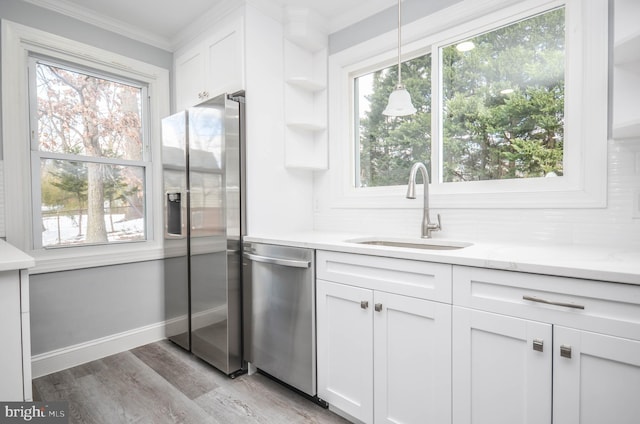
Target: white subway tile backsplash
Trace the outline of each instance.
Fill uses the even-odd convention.
[[[634,219],[634,197],[640,189],[640,176],[637,169],[637,155],[640,151],[640,142],[618,141],[608,141],[608,203],[606,208],[576,209],[450,209],[432,210],[432,219],[439,212],[442,216],[443,231],[433,234],[437,238],[492,242],[519,242],[590,245],[640,248],[640,219]],[[406,237],[419,236],[422,215],[420,207],[405,210],[355,209],[333,209],[316,211],[314,227],[318,230],[356,232],[369,234],[392,235]]]

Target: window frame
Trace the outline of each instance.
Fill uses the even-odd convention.
[[[160,134],[161,118],[169,114],[169,71],[165,69],[111,52],[2,19],[2,106],[5,176],[15,176],[11,184],[5,183],[5,204],[6,222],[11,223],[6,229],[7,241],[34,257],[37,267],[30,269],[31,274],[160,259],[164,256],[162,246],[162,188]],[[41,202],[33,198],[41,194],[32,190],[32,172],[33,160],[31,154],[29,101],[27,68],[30,56],[43,57],[84,70],[88,69],[124,81],[135,81],[147,87],[148,110],[142,112],[148,115],[148,123],[143,130],[148,134],[144,153],[149,159],[145,180],[146,191],[145,200],[147,225],[146,240],[136,242],[73,246],[62,248],[39,248],[34,241],[34,235],[38,230],[35,223],[40,213],[33,206]]]
[[[67,63],[53,58],[36,55],[29,55],[28,61],[29,95],[29,116],[31,135],[30,151],[31,159],[31,182],[33,225],[33,238],[32,243],[34,249],[58,249],[90,246],[90,242],[77,245],[43,246],[42,237],[35,237],[41,225],[42,215],[41,188],[41,161],[45,159],[60,160],[69,162],[90,163],[101,163],[106,165],[141,168],[143,173],[144,205],[144,218],[145,222],[144,239],[126,242],[112,242],[100,243],[104,246],[119,243],[136,243],[146,241],[153,232],[148,216],[152,207],[151,196],[147,196],[148,188],[148,182],[153,180],[150,174],[152,165],[150,151],[149,128],[150,124],[149,115],[149,102],[148,87],[145,83],[89,68],[82,67],[72,63]],[[36,87],[36,68],[39,64],[61,68],[70,71],[122,84],[133,86],[139,89],[142,102],[141,108],[142,156],[140,160],[127,160],[114,158],[85,156],[80,154],[58,153],[40,150],[40,142],[38,132],[38,121],[37,110],[38,94],[30,89]]]
[[[432,175],[430,190],[432,208],[597,208],[606,207],[608,114],[608,5],[606,0],[583,2],[576,0],[529,0],[516,3],[503,0],[490,0],[479,4],[458,4],[403,26],[403,61],[430,50],[433,59],[432,78],[432,98],[437,100],[432,109],[432,160],[441,161],[442,128],[440,123],[441,95],[441,76],[439,48],[492,30],[557,7],[564,6],[566,15],[566,39],[565,76],[566,86],[565,119],[565,177],[441,183],[439,164]],[[398,33],[394,31],[329,56],[329,85],[330,119],[331,161],[335,166],[329,171],[330,205],[337,208],[416,208],[415,202],[406,202],[404,197],[405,186],[355,188],[355,155],[359,146],[353,125],[354,119],[353,78],[393,64],[397,49],[393,42]]]

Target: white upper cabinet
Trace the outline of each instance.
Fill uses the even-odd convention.
[[[182,110],[205,101],[222,93],[232,93],[244,89],[244,48],[243,23],[242,18],[237,18],[222,25],[218,24],[213,32],[197,44],[185,49],[176,52],[175,60],[176,111]]]

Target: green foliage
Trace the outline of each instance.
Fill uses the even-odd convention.
[[[375,73],[373,91],[368,98],[372,107],[360,123],[360,186],[381,186],[405,184],[412,164],[417,161],[429,162],[431,153],[430,145],[431,131],[431,55],[424,55],[402,64],[403,82],[412,96],[413,103],[417,110],[416,114],[404,117],[388,117],[382,114],[390,94],[397,82],[397,67],[389,68]]]
[[[444,182],[541,177],[550,174],[563,175],[564,115],[564,9],[557,9],[470,39],[476,47],[469,51],[459,51],[454,44],[441,49],[442,65],[442,110],[443,154],[442,173]],[[417,161],[425,162],[429,168],[431,156],[431,55],[426,55],[403,63],[402,71],[403,81],[411,95],[418,112],[413,116],[392,118],[382,115],[387,99],[397,80],[397,69],[393,67],[375,73],[373,92],[368,98],[371,108],[360,121],[360,185],[377,186],[405,184],[411,165]]]
[[[55,161],[56,165],[55,169],[49,170],[49,176],[54,178],[47,178],[48,184],[53,187],[57,188],[61,192],[67,194],[61,199],[56,199],[57,203],[61,200],[65,210],[69,211],[73,208],[81,209],[84,202],[87,198],[87,169],[82,163],[66,161]]]

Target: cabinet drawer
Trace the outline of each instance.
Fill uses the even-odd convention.
[[[461,306],[523,318],[618,336],[640,340],[640,286],[589,280],[459,266],[453,266],[453,304]]]
[[[451,265],[393,258],[324,251],[318,251],[316,259],[317,271],[317,277],[324,280],[420,298],[430,300],[451,303]]]

